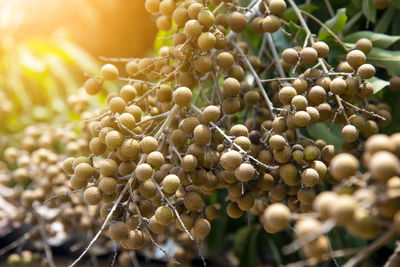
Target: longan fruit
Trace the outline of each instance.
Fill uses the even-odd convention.
[[[70,175],[74,174],[73,163],[75,159],[74,157],[69,157],[65,159],[62,164],[62,169],[63,167],[64,172]]]
[[[204,119],[205,119],[209,122],[215,122],[219,119],[221,114],[220,112],[220,108],[216,106],[212,105],[209,105],[204,109],[203,114]]]
[[[83,180],[87,180],[92,176],[94,171],[92,166],[90,164],[83,162],[77,165],[74,170],[74,175],[79,179]]]
[[[305,93],[308,87],[308,81],[304,79],[298,78],[296,78],[292,83],[292,87],[295,88],[295,89],[299,95]],[[292,64],[295,64],[297,62],[298,58],[298,55],[296,61],[296,62]]]
[[[14,254],[10,254],[7,258],[7,262],[10,267],[17,267],[21,266],[22,262],[22,259],[20,255],[16,253],[12,253]]]
[[[139,147],[141,152],[145,154],[148,154],[158,149],[158,142],[154,137],[150,136],[145,136],[139,143]]]
[[[166,102],[171,100],[172,98],[172,90],[170,86],[165,84],[162,84],[158,89],[157,87],[156,93],[156,97],[158,101],[162,102]]]
[[[181,231],[184,232],[185,230],[182,225],[183,224],[187,228],[185,229],[189,230],[193,227],[194,223],[194,221],[193,217],[187,214],[182,214],[184,215],[180,215],[180,217],[182,222],[182,224],[178,218],[175,219],[175,227]]]
[[[320,179],[319,174],[315,169],[311,168],[306,168],[301,174],[301,178],[304,185],[309,187],[313,187],[320,183]]]
[[[197,238],[204,238],[209,235],[209,234],[211,230],[211,226],[208,220],[201,218],[202,219],[197,219],[191,231],[194,237]]]
[[[297,95],[293,97],[291,101],[291,105],[294,106],[296,110],[306,110],[306,109],[308,106],[308,102],[306,98],[302,95]]]
[[[294,226],[294,231],[297,237],[300,238],[304,238],[306,239],[313,235],[318,236],[322,234],[322,223],[318,220],[314,218],[306,218],[308,217],[298,220]]]
[[[184,156],[181,163],[182,167],[185,172],[190,172],[194,171],[197,167],[198,165],[198,161],[196,157],[196,156],[188,154],[189,155]]]
[[[357,75],[360,76],[361,79],[368,79],[372,78],[375,74],[376,73],[375,68],[373,65],[369,64],[364,64],[360,66],[357,71]]]
[[[139,142],[132,138],[127,138],[129,139],[125,139],[119,148],[120,152],[126,157],[130,159],[135,159],[138,157],[139,153]]]
[[[175,9],[172,15],[172,18],[175,23],[178,27],[184,27],[187,21],[190,19],[188,15],[188,11],[186,8],[179,6],[179,7]]]
[[[350,154],[346,153],[340,153],[331,159],[329,167],[331,175],[337,180],[342,180],[356,174],[359,168],[359,163],[357,159],[357,158]]]
[[[286,105],[290,104],[292,99],[297,95],[297,91],[292,87],[290,86],[286,86],[279,90],[279,95],[278,93],[279,99],[279,100],[282,104]]]
[[[176,7],[176,4],[174,0],[163,0],[159,5],[159,12],[163,15],[169,17],[171,17]]]
[[[284,0],[270,0],[268,6],[270,13],[277,16],[282,16],[286,10],[286,4]]]
[[[223,113],[230,115],[234,114],[239,111],[239,110],[241,106],[240,98],[238,97],[231,97],[227,98],[223,101],[222,108]]]
[[[119,97],[116,96],[111,99],[109,103],[109,107],[111,112],[121,114],[125,111],[126,107],[126,103],[123,98]]]
[[[230,27],[233,31],[237,33],[241,33],[246,27],[248,23],[248,20],[246,16],[239,12],[235,12],[237,11],[233,12],[228,16],[228,23]]]
[[[144,181],[150,179],[153,173],[153,169],[150,164],[144,163],[137,165],[135,172],[136,178],[141,181]]]
[[[287,163],[279,167],[279,175],[284,182],[286,184],[290,186],[294,186],[300,183],[300,178],[298,174],[298,170],[296,166],[294,164],[290,163]]]
[[[198,14],[197,18],[200,23],[206,27],[210,27],[210,26],[214,25],[215,19],[214,15],[211,11],[206,8],[203,8]]]
[[[366,54],[369,54],[372,49],[373,45],[371,41],[370,40],[365,38],[361,38],[356,42],[355,49],[360,50]]]
[[[181,106],[185,106],[189,105],[192,99],[192,93],[190,89],[186,87],[183,86],[178,88],[173,92],[173,102],[178,105]]]
[[[104,79],[109,81],[113,81],[117,79],[118,79],[119,73],[117,67],[111,64],[106,64],[101,67],[101,73]]]
[[[326,96],[326,92],[324,88],[320,86],[316,85],[317,86],[313,86],[309,91],[307,96],[311,102],[317,105],[323,103],[323,100],[324,102]]]
[[[236,96],[237,95],[240,93],[241,86],[239,81],[237,79],[230,77],[229,77],[225,79],[223,83],[223,93],[224,97]]]
[[[226,170],[230,171],[234,171],[242,162],[242,157],[240,153],[236,151],[232,150],[227,152],[226,152],[221,156],[220,161],[221,166]]]
[[[313,209],[318,213],[322,220],[323,219],[327,219],[332,216],[331,211],[331,207],[333,202],[334,204],[338,196],[335,192],[329,191],[325,191],[320,193],[316,196],[316,197],[313,202]]]
[[[306,111],[310,116],[310,120],[309,124],[317,123],[319,121],[320,115],[319,110],[314,107],[312,107],[308,106],[307,108],[306,106]]]
[[[174,174],[170,174],[164,177],[166,178],[163,179],[161,184],[164,191],[170,194],[174,194],[178,189],[180,184],[180,180],[178,176]]]
[[[119,221],[110,225],[108,232],[109,237],[113,240],[116,241],[120,241],[126,238],[128,234],[128,230],[126,224],[123,222]]]
[[[268,142],[269,142],[269,145],[272,150],[277,150],[281,149],[286,145],[286,141],[284,137],[280,135],[276,134],[272,136],[271,136]]]
[[[268,15],[263,19],[262,26],[264,31],[269,33],[273,33],[279,30],[281,25],[281,21],[280,18],[274,15]]]
[[[295,49],[291,48],[288,48],[284,50],[282,54],[282,58],[284,61],[285,62],[290,65],[295,65],[299,59],[299,55],[297,51]]]
[[[83,179],[80,179],[73,175],[71,178],[70,183],[71,188],[75,190],[81,189],[87,186],[88,181]]]
[[[346,82],[343,78],[339,77],[334,79],[333,79],[330,84],[329,88],[332,93],[336,95],[340,95],[344,93],[345,93],[347,86]]]
[[[211,131],[209,127],[203,124],[199,124],[201,125],[196,126],[193,132],[193,137],[196,143],[200,144],[201,145],[207,144],[210,142],[211,136]]]
[[[136,230],[129,231],[127,236],[125,240],[122,241],[122,245],[123,244],[129,249],[135,250],[143,248],[143,247],[145,244],[145,239],[144,235],[142,231],[136,229]]]
[[[273,151],[274,159],[278,162],[282,164],[285,163],[289,162],[292,156],[292,152],[290,148],[287,146],[286,145],[283,149],[279,150],[277,150]]]
[[[99,187],[102,192],[107,195],[111,195],[115,192],[117,185],[117,183],[115,179],[111,177],[105,177],[101,178],[99,183]]]
[[[141,183],[140,184],[138,190],[141,196],[144,198],[150,199],[156,196],[157,193],[157,189],[155,183],[151,180],[146,180]]]
[[[213,62],[212,62],[211,58],[207,55],[203,55],[201,56],[200,56],[196,59],[193,62],[193,68],[198,72],[203,74],[208,72],[211,70]]]
[[[255,170],[253,166],[251,164],[247,163],[242,163],[236,168],[234,172],[235,176],[238,180],[242,182],[246,182],[251,180],[255,174]]]
[[[330,243],[329,238],[323,235],[321,236],[320,236],[315,240],[304,245],[302,249],[306,257],[311,258],[320,258],[324,255],[329,252],[330,247]]]
[[[260,17],[256,17],[255,20],[254,18],[251,24],[251,27],[254,33],[259,34],[263,34],[264,32],[263,25],[262,27],[263,21],[264,18]]]
[[[166,206],[161,206],[156,209],[155,214],[154,216],[156,221],[160,224],[165,226],[169,224],[174,219],[174,215],[173,211],[170,207]]]
[[[100,190],[96,187],[88,187],[84,192],[83,197],[85,202],[90,205],[97,205],[102,200],[103,196]]]
[[[374,178],[378,180],[386,180],[394,176],[399,175],[400,171],[400,162],[398,158],[393,154],[389,152],[385,151],[380,151],[375,153],[374,153],[369,160],[369,169]]]
[[[154,169],[159,169],[164,163],[164,157],[162,153],[157,151],[152,151],[154,152],[149,153],[146,158],[146,163],[150,164]]]
[[[378,134],[371,136],[365,143],[365,151],[369,152],[370,154],[374,154],[375,152],[382,151],[392,151],[393,149],[393,144],[389,136],[382,134]]]
[[[393,76],[392,78],[391,76],[389,88],[393,91],[396,92],[400,91],[400,77],[398,76]]]
[[[223,26],[226,30],[229,26],[228,19],[228,16],[227,15],[223,13],[219,13],[215,18],[215,24],[218,25]]]
[[[342,128],[342,132],[341,132],[343,139],[347,142],[353,142],[357,140],[358,140],[359,135],[359,131],[358,130],[355,126],[351,125],[347,125]]]
[[[159,12],[160,0],[146,0],[145,3],[145,7],[146,11],[148,11],[150,13],[155,13]]]
[[[234,139],[234,143],[239,146],[242,150],[247,151],[250,149],[251,145],[251,143],[248,137],[240,136]]]
[[[239,207],[237,203],[233,202],[229,202],[227,206],[226,207],[226,212],[229,217],[235,219],[240,218],[242,216],[243,212]]]
[[[314,62],[317,60],[318,56],[317,50],[311,47],[305,47],[307,48],[303,48],[300,52],[300,58],[302,62],[307,63],[309,64]]]
[[[319,41],[317,42],[315,42],[312,46],[317,52],[319,58],[323,58],[327,56],[329,52],[329,47],[325,42]]]
[[[187,140],[187,139],[186,135],[184,131],[180,129],[176,129],[174,130],[173,130],[170,136],[171,140],[173,145],[178,148],[182,147],[186,144]]]
[[[366,56],[365,55],[362,51],[358,50],[352,50],[347,54],[346,59],[348,63],[352,68],[356,69],[362,65],[365,64],[366,60]]]
[[[197,43],[200,49],[204,51],[208,51],[215,47],[216,42],[216,38],[215,35],[209,32],[203,32],[198,38]]]
[[[263,215],[264,225],[269,225],[269,226],[277,231],[279,231],[283,230],[288,226],[290,221],[291,213],[289,209],[286,205],[279,203],[276,203],[269,205],[264,211]]]
[[[200,12],[204,7],[201,3],[192,2],[188,7],[188,14],[191,19],[197,19]]]
[[[202,32],[202,27],[201,23],[197,20],[193,19],[189,20],[185,23],[185,24],[183,32],[190,37],[195,38],[199,37]]]
[[[311,119],[311,117],[308,112],[304,111],[297,111],[293,116],[294,120],[294,124],[298,127],[302,127],[306,126],[310,123]]]
[[[99,93],[102,89],[102,83],[96,79],[94,78],[89,78],[85,83],[84,87],[86,91],[89,95],[95,95]]]
[[[348,195],[340,195],[336,197],[335,204],[331,206],[331,211],[330,211],[337,224],[346,224],[351,222],[353,218],[355,210],[356,210],[357,206],[357,204],[355,200],[352,196]]]
[[[164,31],[168,31],[171,27],[172,26],[171,19],[169,17],[165,16],[158,16],[156,20],[156,27],[160,30]],[[147,73],[143,72],[143,73],[148,74],[150,73]]]
[[[242,136],[248,137],[249,134],[248,129],[247,127],[241,124],[237,124],[233,126],[232,126],[230,130],[230,135],[235,136],[237,137]]]
[[[221,52],[217,55],[216,59],[218,66],[219,66],[225,70],[226,70],[232,67],[235,61],[234,62],[234,58],[232,54],[227,52]]]
[[[203,205],[203,201],[200,195],[196,192],[192,191],[192,192],[185,193],[184,198],[184,206],[190,211],[196,211],[200,209]]]
[[[115,131],[116,130],[108,132],[105,137],[105,142],[108,148],[111,149],[115,149],[122,145],[123,140],[123,136],[119,131]]]

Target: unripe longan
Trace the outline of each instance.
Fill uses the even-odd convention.
[[[192,97],[192,93],[190,89],[186,87],[178,87],[173,93],[173,99],[174,103],[180,106],[186,106],[191,103]]]

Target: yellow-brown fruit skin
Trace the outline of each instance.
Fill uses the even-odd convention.
[[[357,159],[353,155],[346,153],[341,153],[336,156],[331,160],[329,168],[330,168],[330,172],[333,177],[338,180],[343,180],[343,179],[351,177],[353,175],[357,172],[359,167],[359,163]]]

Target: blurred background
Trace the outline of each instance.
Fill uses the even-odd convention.
[[[101,62],[100,57],[143,57],[151,54],[156,32],[154,20],[144,9],[144,0],[37,0],[0,0],[0,100],[0,133],[4,135],[16,133],[33,122],[55,120],[62,121],[68,121],[83,109],[82,105],[77,105],[77,99],[86,99],[78,89],[82,86],[85,79],[84,74],[91,75],[97,75]]]

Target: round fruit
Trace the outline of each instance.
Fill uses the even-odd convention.
[[[274,229],[278,231],[284,230],[289,224],[291,216],[291,213],[289,209],[286,205],[279,203],[275,203],[270,205],[265,209],[265,210],[263,214],[264,224],[268,225]]]
[[[337,155],[331,160],[329,167],[330,171],[330,172],[333,177],[338,180],[342,180],[356,174],[359,168],[359,163],[357,159],[357,158],[350,154],[346,153],[342,153]]]
[[[271,14],[278,16],[282,16],[285,11],[286,11],[286,4],[284,0],[270,0],[269,3],[268,7]]]
[[[96,79],[94,78],[89,78],[85,83],[84,87],[86,91],[89,95],[94,95],[99,93],[102,89],[102,83]]]
[[[356,43],[355,49],[356,49],[360,50],[366,54],[369,54],[372,49],[373,45],[371,41],[370,40],[365,38],[360,38]]]
[[[204,219],[197,219],[195,223],[192,230],[193,235],[198,238],[202,238],[206,237],[210,233],[211,227],[211,226],[208,220]]]
[[[242,162],[242,157],[240,153],[236,151],[232,150],[228,152],[226,152],[221,156],[220,161],[221,166],[226,170],[230,171],[234,171]]]
[[[327,56],[329,52],[329,47],[325,42],[319,41],[317,42],[315,42],[312,46],[317,52],[319,58],[323,58]]]
[[[233,12],[229,15],[228,20],[229,25],[234,32],[239,33],[243,31],[246,28],[248,21],[246,17],[246,16],[239,12]]]
[[[311,47],[305,47],[307,48],[303,48],[300,52],[300,58],[302,62],[307,63],[312,63],[317,60],[318,56],[317,50]]]
[[[360,77],[362,79],[368,79],[372,78],[375,74],[376,73],[375,68],[373,65],[369,64],[363,64],[358,68],[357,73]]]
[[[290,86],[286,86],[279,90],[279,100],[282,104],[286,105],[290,104],[292,99],[297,95],[297,91],[292,87]]]
[[[109,64],[104,64],[101,69],[101,73],[104,79],[109,81],[113,81],[119,78],[119,72],[115,65]]]
[[[234,172],[235,176],[238,180],[242,182],[246,182],[251,180],[255,174],[255,170],[253,166],[250,164],[246,163],[242,163],[236,168]]]
[[[346,59],[350,66],[356,69],[362,65],[365,64],[366,58],[365,54],[362,51],[358,50],[352,50],[347,54]]]
[[[127,238],[128,232],[128,230],[126,224],[122,222],[118,222],[111,224],[109,230],[108,229],[108,234],[112,240],[116,241],[120,241],[126,238]]]
[[[170,194],[171,194],[175,193],[178,189],[180,184],[180,180],[179,177],[174,174],[168,174],[163,180],[161,184],[164,191]]]
[[[262,26],[265,32],[272,33],[273,33],[279,30],[281,25],[281,23],[280,18],[274,15],[268,15],[268,16],[264,18]]]
[[[190,89],[186,87],[178,87],[173,93],[173,99],[174,103],[180,106],[185,106],[189,105],[192,99],[192,93]]]
[[[97,205],[102,200],[103,196],[100,190],[96,187],[88,187],[84,192],[83,197],[86,203],[87,203],[90,205]]]
[[[385,151],[381,151],[373,154],[369,160],[369,169],[371,172],[374,178],[380,180],[386,180],[394,176],[399,175],[400,171],[400,162],[398,158],[393,154],[389,152]]]

